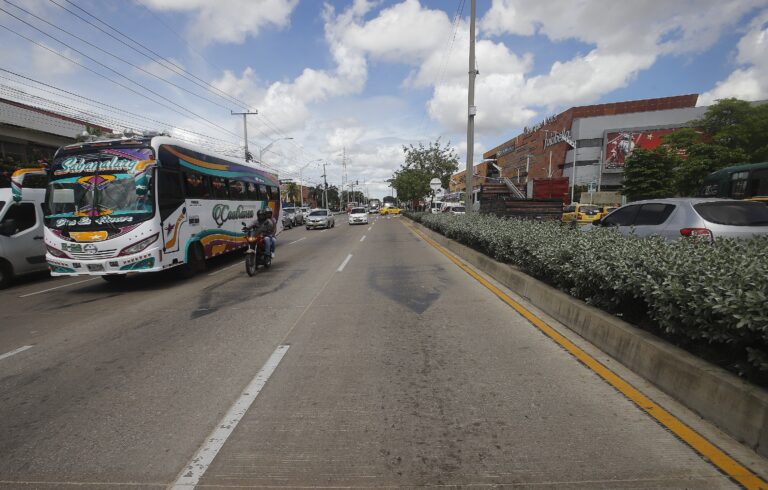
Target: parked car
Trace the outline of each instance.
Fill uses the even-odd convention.
[[[572,203],[572,204],[564,207],[562,218],[561,217],[562,222],[575,222],[579,224],[588,224],[600,219],[602,210],[599,206],[588,204]]]
[[[332,212],[327,209],[314,209],[310,211],[309,216],[305,224],[307,230],[318,228],[333,228],[335,225],[335,220]]]
[[[671,241],[691,236],[703,236],[711,239],[718,238],[746,238],[756,235],[768,234],[768,207],[759,202],[714,198],[673,198],[641,201],[623,206],[604,218],[584,228],[588,231],[596,226],[616,228],[620,233],[641,236],[659,235]]]
[[[23,196],[20,202],[14,202],[11,188],[0,188],[0,289],[10,285],[14,277],[21,275],[45,270],[49,267],[46,261],[45,254],[43,215],[42,207],[45,197],[45,189],[24,189]]]
[[[298,226],[304,224],[304,215],[300,212],[300,208],[292,207],[286,207],[282,209],[283,213],[291,218],[293,226]]]
[[[305,222],[308,216],[311,209],[308,207],[301,207],[299,208]]]
[[[348,218],[348,222],[350,225],[357,224],[368,224],[368,216],[364,207],[356,207],[351,209]]]
[[[462,215],[466,214],[466,207],[462,205],[448,205],[443,208],[443,212],[454,215]]]

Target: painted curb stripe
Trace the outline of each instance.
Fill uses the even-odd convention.
[[[726,475],[749,490],[768,490],[768,483],[742,465],[700,434],[650,399],[636,388],[584,351],[487,280],[434,241],[411,225],[405,224],[410,230],[479,282],[582,363],[665,427]]]

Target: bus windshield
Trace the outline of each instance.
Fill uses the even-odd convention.
[[[48,225],[55,228],[76,226],[81,227],[109,224],[132,224],[149,218],[155,213],[151,188],[151,170],[154,165],[153,152],[151,148],[104,148],[96,150],[88,150],[58,156],[53,163],[51,176],[46,195]]]

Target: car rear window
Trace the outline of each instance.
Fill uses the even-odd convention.
[[[737,201],[719,201],[717,202],[701,203],[694,205],[694,208],[701,217],[707,221],[718,224],[734,226],[768,226],[768,206],[763,205],[755,202]]]
[[[314,211],[310,213],[310,216],[326,216],[327,214],[328,213],[324,210],[319,210],[321,211]]]
[[[359,214],[363,213],[364,214],[366,212],[364,208],[353,208],[351,211],[352,214]]]
[[[459,212],[465,212],[465,207],[461,206],[456,206],[458,207],[451,207],[452,211]]]

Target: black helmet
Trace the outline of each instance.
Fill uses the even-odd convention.
[[[266,218],[267,220],[267,210],[265,209],[259,209],[257,212],[257,217],[259,221],[264,221]]]
[[[273,216],[273,212],[271,208],[266,208],[264,211],[266,212],[266,216],[267,218],[271,218]]]

